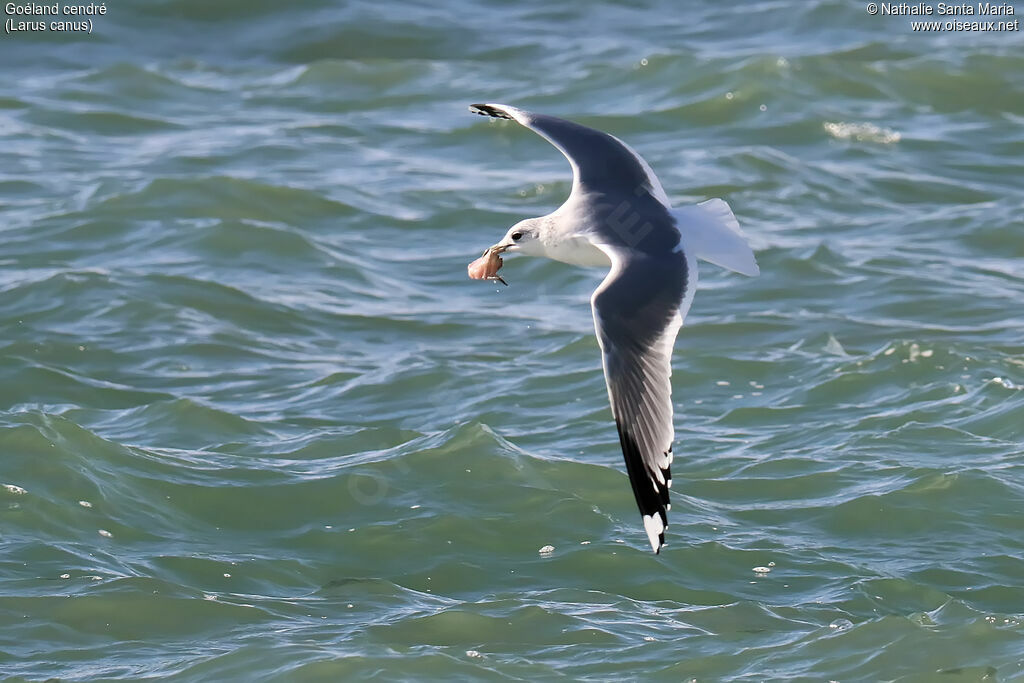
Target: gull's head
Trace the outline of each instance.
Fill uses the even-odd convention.
[[[542,223],[541,219],[531,218],[518,222],[509,229],[503,239],[492,247],[501,251],[516,252],[534,256],[543,256],[545,252],[540,238]]]

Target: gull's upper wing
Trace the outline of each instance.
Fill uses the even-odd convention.
[[[667,209],[670,203],[659,181],[645,160],[630,147],[612,135],[552,116],[531,113],[508,105],[496,104],[474,104],[469,107],[472,113],[515,121],[539,134],[560,150],[570,163],[574,174],[573,191],[584,190],[599,192],[609,191],[617,193],[632,191],[637,196],[648,192]]]
[[[653,550],[657,553],[664,544],[671,479],[672,446],[674,435],[670,377],[672,348],[684,314],[680,310],[692,281],[684,253],[674,252],[656,256],[618,248],[604,248],[612,262],[611,270],[591,298],[598,341],[602,349],[604,373],[630,481]]]

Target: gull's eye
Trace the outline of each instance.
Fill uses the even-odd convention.
[[[522,232],[516,231],[511,234],[511,239],[514,241],[519,241],[522,237],[523,236]]]

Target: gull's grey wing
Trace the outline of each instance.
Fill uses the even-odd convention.
[[[670,377],[672,348],[682,321],[680,306],[686,297],[689,280],[688,265],[683,252],[673,252],[657,256],[614,248],[605,250],[612,262],[612,268],[591,299],[598,341],[601,346],[605,378],[630,481],[653,550],[657,553],[664,544],[671,479],[672,446],[674,435]]]
[[[496,104],[472,104],[469,109],[472,113],[515,121],[544,137],[564,154],[572,167],[574,175],[573,191],[605,192],[619,194],[631,192],[638,197],[648,192],[667,209],[669,201],[659,181],[645,160],[630,147],[612,135],[552,116],[532,113],[508,105]]]

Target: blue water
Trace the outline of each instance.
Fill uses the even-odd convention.
[[[873,15],[854,2],[581,3],[309,3],[152,1],[109,5],[89,34],[30,32],[0,35],[0,483],[0,679],[27,680],[653,679],[657,680],[1024,681],[1024,39],[1019,31],[915,33],[908,17]],[[717,197],[728,200],[756,251],[762,275],[751,280],[708,266],[672,358],[677,440],[668,547],[651,555],[626,477],[607,399],[588,300],[603,272],[510,256],[501,270],[511,287],[468,281],[464,266],[520,219],[550,212],[568,195],[571,177],[563,156],[529,130],[469,114],[470,102],[504,102],[611,131],[646,156],[676,205]]]

